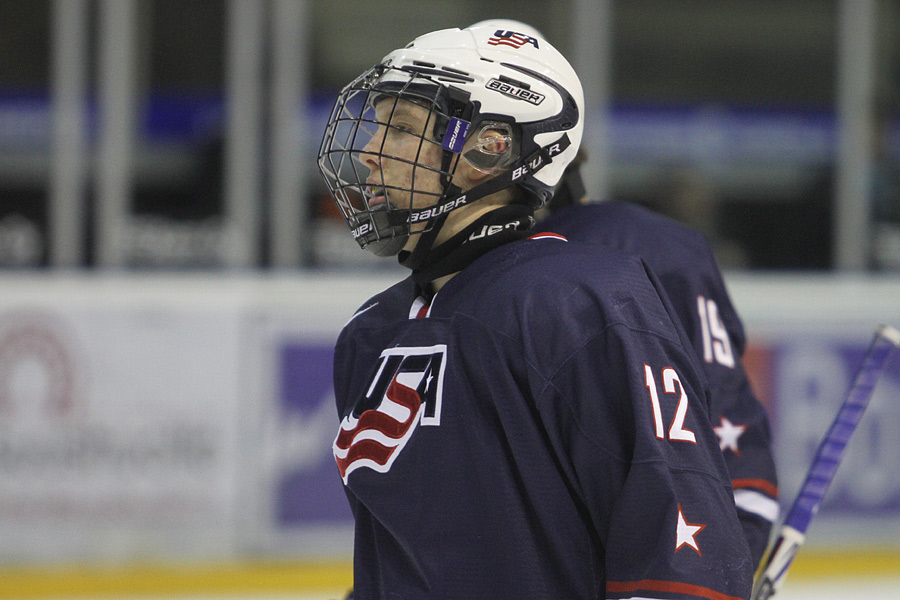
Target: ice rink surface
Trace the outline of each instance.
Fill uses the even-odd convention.
[[[900,573],[895,577],[878,577],[870,579],[838,578],[788,580],[780,593],[775,596],[778,600],[895,600],[900,597]],[[343,590],[309,593],[266,595],[224,595],[220,594],[205,596],[191,595],[174,598],[168,597],[172,600],[343,600]],[[120,600],[160,600],[160,596],[124,597]]]
[[[53,571],[39,570],[0,573],[0,600],[291,600],[343,600],[353,578],[349,564],[340,563],[330,564],[286,563],[284,564],[184,569],[162,568],[115,572],[92,570]],[[900,551],[892,549],[877,551],[845,553],[810,552],[797,560],[782,589],[774,598],[778,600],[892,600],[900,598]]]
[[[774,597],[778,600],[897,600],[900,596],[900,574],[897,578],[889,579],[884,578],[868,581],[848,579],[830,579],[823,581],[803,580],[786,582],[784,588]],[[241,600],[342,600],[338,593],[326,594],[321,594],[284,596],[274,597],[242,597]],[[222,596],[206,598],[201,600],[222,600]],[[192,600],[198,600],[195,596]]]
[[[841,579],[787,581],[782,590],[775,598],[779,600],[890,600],[900,598],[900,576],[893,578],[879,578],[867,580]]]

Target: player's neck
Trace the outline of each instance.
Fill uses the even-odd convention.
[[[431,284],[435,294],[437,294],[443,286],[453,278],[458,272],[450,274],[438,278],[432,281]]]
[[[427,297],[442,288],[450,279],[484,254],[504,244],[526,237],[533,223],[531,208],[525,205],[502,205],[491,211],[482,212],[479,218],[461,228],[457,228],[454,235],[441,244],[435,246],[419,258],[418,264],[411,266],[408,261],[400,263],[413,268],[413,278]]]

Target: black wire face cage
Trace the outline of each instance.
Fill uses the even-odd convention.
[[[419,72],[413,67],[398,68],[378,64],[343,89],[337,100],[327,125],[318,156],[318,166],[342,215],[359,245],[381,256],[393,255],[400,251],[411,234],[427,230],[428,219],[423,219],[426,228],[412,231],[412,211],[437,204],[447,191],[457,162],[454,158],[465,138],[464,132],[448,142],[447,129],[453,117],[440,107],[443,87],[428,74]]]

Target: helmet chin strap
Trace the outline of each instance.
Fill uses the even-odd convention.
[[[431,227],[419,235],[419,237],[412,251],[401,250],[398,255],[398,262],[403,266],[413,270],[419,269],[425,261],[429,253],[434,246],[434,243],[449,214],[449,211],[434,219]]]
[[[419,260],[419,266],[413,269],[412,277],[423,296],[430,300],[434,294],[432,282],[444,276],[459,272],[482,255],[497,247],[526,237],[534,222],[533,209],[525,204],[515,203],[498,207],[482,215],[436,247],[429,247]]]

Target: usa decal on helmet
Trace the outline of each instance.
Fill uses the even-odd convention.
[[[516,49],[520,48],[526,44],[531,44],[535,48],[539,48],[538,39],[521,33],[507,30],[497,30],[493,36],[488,40],[488,44],[494,46],[502,45],[511,47]]]

